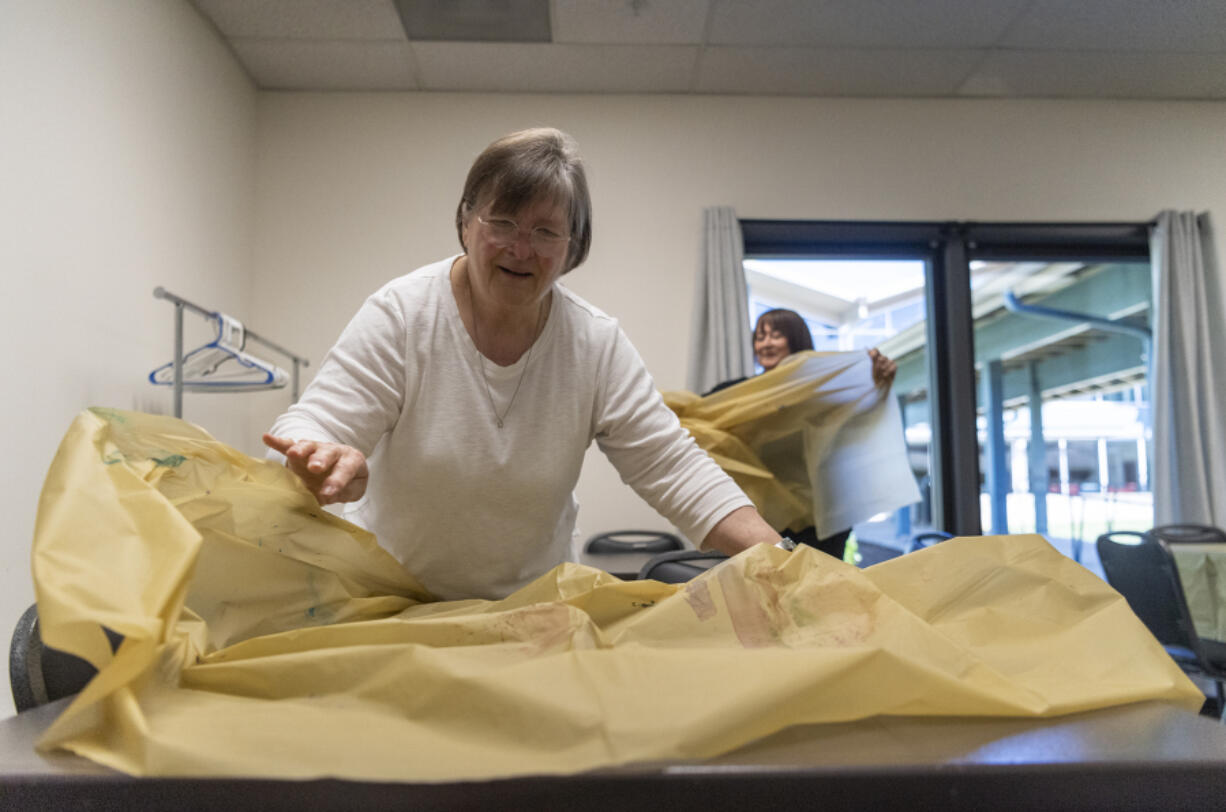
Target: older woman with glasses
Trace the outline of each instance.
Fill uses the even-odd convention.
[[[344,331],[301,398],[263,437],[322,503],[346,502],[345,516],[365,527],[435,594],[444,599],[505,596],[569,557],[578,508],[573,493],[586,449],[594,439],[622,476],[645,500],[702,547],[734,554],[757,543],[780,541],[739,489],[692,440],[665,405],[643,363],[615,320],[556,283],[584,261],[591,241],[591,206],[585,173],[573,139],[554,129],[535,129],[509,134],[487,147],[470,168],[455,217],[462,252],[393,280],[369,298]]]

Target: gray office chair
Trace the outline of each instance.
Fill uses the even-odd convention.
[[[905,552],[913,552],[919,549],[925,548],[949,539],[954,537],[952,534],[943,531],[935,530],[930,530],[915,534],[910,539]]]
[[[1098,536],[1096,546],[1108,583],[1124,597],[1133,611],[1185,672],[1203,675],[1216,683],[1217,715],[1222,716],[1226,709],[1226,643],[1201,637],[1197,634],[1176,565],[1167,545],[1150,533],[1115,531]]]
[[[715,551],[704,552],[696,550],[680,550],[660,554],[647,561],[637,575],[640,580],[649,579],[667,583],[684,583],[728,558],[722,553]]]
[[[1165,542],[1174,544],[1181,543],[1221,543],[1226,544],[1226,532],[1216,527],[1198,524],[1169,524],[1156,527],[1150,532],[1158,539]]]
[[[21,712],[79,692],[98,671],[88,662],[71,654],[44,645],[40,636],[37,606],[33,604],[23,613],[14,630],[10,646],[10,683],[16,711]],[[118,636],[108,632],[113,646],[117,646]]]
[[[661,553],[685,549],[682,540],[674,534],[662,531],[640,530],[622,530],[603,533],[591,537],[585,544],[584,552],[594,554],[623,553]]]

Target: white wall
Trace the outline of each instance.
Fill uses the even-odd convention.
[[[0,338],[6,366],[0,412],[5,464],[0,472],[0,629],[6,642],[17,617],[33,600],[29,555],[38,493],[60,439],[77,411],[92,405],[170,412],[169,394],[146,383],[147,372],[171,358],[173,307],[151,296],[157,284],[203,305],[249,314],[256,92],[212,30],[187,3],[146,0],[119,3],[72,0],[0,0],[0,269]],[[250,403],[236,398],[189,399],[185,415],[232,443],[251,437]],[[190,315],[190,341],[207,337],[205,321]],[[0,716],[12,711],[8,690],[0,692]]]
[[[576,292],[619,318],[663,389],[684,387],[694,275],[698,266],[702,207],[731,204],[742,217],[901,220],[962,219],[1016,221],[1150,220],[1161,208],[1209,209],[1220,224],[1226,216],[1226,165],[1223,161],[1226,104],[1058,101],[794,99],[790,98],[509,96],[470,94],[263,94],[260,102],[258,219],[254,313],[263,324],[319,359],[366,295],[390,278],[458,250],[452,222],[460,188],[471,159],[497,135],[526,126],[550,124],[575,134],[586,156],[594,198],[595,239],[589,261],[564,279]],[[582,533],[637,526],[667,526],[626,488],[600,454],[592,450],[579,486]]]

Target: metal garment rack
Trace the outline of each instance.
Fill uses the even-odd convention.
[[[218,318],[220,313],[202,307],[167,291],[159,286],[153,292],[154,297],[172,302],[175,307],[174,346],[174,371],[173,394],[174,415],[177,419],[182,417],[183,383],[183,309],[191,310],[206,318]],[[290,359],[293,363],[292,382],[292,398],[295,403],[299,397],[300,368],[309,366],[309,360],[294,353],[244,327],[245,337],[258,342]]]

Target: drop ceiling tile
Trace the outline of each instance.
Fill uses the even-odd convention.
[[[228,37],[263,38],[365,39],[406,39],[392,0],[190,0]]]
[[[237,55],[258,87],[270,90],[380,90],[417,89],[416,76],[408,43],[383,40],[352,40],[236,39],[231,42]]]
[[[415,54],[422,90],[539,92],[683,92],[687,90],[698,50],[697,46],[647,46],[469,43],[415,43],[411,46]]]
[[[1067,51],[993,51],[959,89],[959,95],[1160,99],[1226,99],[1226,54],[1183,54],[1138,52]]]
[[[1001,42],[1003,47],[1058,50],[1090,49],[1099,50],[1137,50],[1187,52],[1226,52],[1226,3],[1221,0],[1112,0],[1108,2],[1069,2],[1065,0],[1037,0],[1018,20]]]
[[[918,50],[712,47],[704,51],[700,62],[698,88],[700,92],[719,93],[854,96],[951,96],[983,57],[983,52],[971,50]]]
[[[721,0],[714,8],[708,42],[712,44],[741,45],[806,45],[847,48],[865,47],[920,48],[973,48],[993,45],[1029,0]]]
[[[710,0],[554,0],[552,19],[553,39],[555,43],[661,44],[702,44]]]

